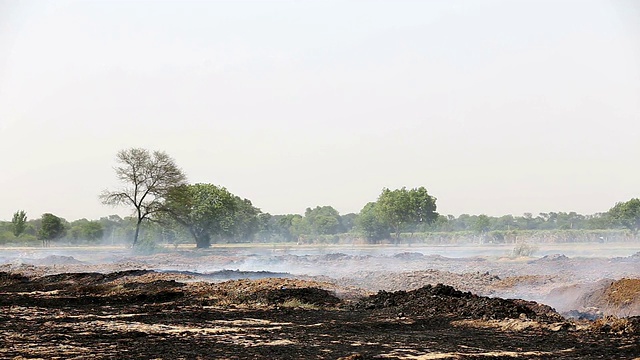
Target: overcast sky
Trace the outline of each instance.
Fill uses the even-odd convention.
[[[24,209],[32,219],[48,211],[71,221],[80,218],[94,219],[114,213],[129,215],[128,209],[103,206],[98,199],[100,191],[118,186],[113,169],[117,150],[133,147],[167,151],[192,181],[219,184],[271,214],[302,213],[308,207],[330,204],[342,213],[357,212],[368,202],[376,199],[382,188],[425,186],[436,199],[441,214],[521,215],[525,212],[574,211],[587,215],[608,210],[616,202],[640,196],[640,2],[634,1],[216,1],[0,1],[0,219],[9,220],[15,210]]]

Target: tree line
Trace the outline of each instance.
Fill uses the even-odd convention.
[[[521,216],[506,215],[499,217],[463,214],[457,217],[437,214],[436,200],[424,187],[392,189],[383,188],[376,201],[368,203],[357,213],[341,214],[329,205],[307,208],[304,214],[271,215],[254,206],[250,200],[231,193],[224,187],[205,183],[189,184],[186,176],[171,157],[164,152],[133,148],[117,152],[115,173],[122,186],[117,189],[104,191],[99,197],[103,204],[116,206],[125,205],[131,208],[133,216],[124,218],[114,215],[96,220],[82,219],[70,222],[49,213],[43,214],[40,218],[29,220],[26,213],[20,210],[13,214],[12,222],[0,222],[0,242],[42,242],[43,247],[56,240],[71,244],[98,242],[116,244],[126,241],[136,247],[140,241],[146,244],[157,242],[178,244],[184,242],[195,243],[198,248],[208,248],[212,243],[229,242],[298,242],[337,241],[339,235],[347,234],[351,239],[360,239],[372,243],[388,240],[399,242],[404,234],[450,232],[466,232],[480,235],[496,231],[628,229],[635,235],[640,227],[640,200],[636,198],[616,204],[606,212],[589,215],[561,212],[540,213],[536,216],[527,212]]]

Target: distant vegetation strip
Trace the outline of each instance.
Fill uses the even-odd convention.
[[[473,243],[490,244],[600,242],[638,241],[638,231],[640,227],[640,199],[636,198],[617,203],[607,211],[590,215],[583,215],[573,212],[526,213],[521,216],[505,215],[499,217],[463,214],[457,217],[437,213],[436,198],[428,193],[426,187],[391,189],[383,188],[376,201],[365,204],[359,213],[341,214],[330,205],[308,207],[303,214],[272,215],[254,206],[250,200],[230,193],[226,188],[212,184],[189,184],[186,175],[165,152],[134,148],[118,152],[116,174],[122,184],[121,188],[104,192],[99,196],[104,204],[129,206],[133,216],[123,218],[115,214],[95,220],[80,219],[70,222],[49,212],[31,220],[23,210],[15,211],[11,221],[0,221],[0,245],[35,246],[91,244],[116,245],[126,244],[148,249],[161,245],[196,244],[200,249],[219,243],[294,243],[298,244],[395,243],[454,244]]]

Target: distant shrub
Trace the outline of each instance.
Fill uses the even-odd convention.
[[[141,238],[133,249],[135,253],[142,254],[152,254],[160,252],[164,250],[164,248],[158,244],[152,239],[145,237]]]
[[[538,247],[537,246],[524,243],[518,243],[520,244],[516,244],[512,251],[512,257],[529,257],[535,253],[538,249]]]

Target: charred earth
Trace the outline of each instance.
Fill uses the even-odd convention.
[[[48,274],[40,268],[24,267],[0,273],[0,334],[3,340],[0,350],[0,358],[17,359],[113,359],[130,358],[153,359],[242,359],[250,358],[339,359],[395,358],[400,359],[631,359],[640,356],[640,318],[634,316],[623,318],[604,317],[594,321],[565,319],[548,306],[529,301],[481,296],[443,284],[426,285],[410,290],[367,292],[359,288],[311,278],[302,279],[291,276],[265,277],[263,273],[253,279],[213,281],[205,275],[181,271],[158,272],[142,269],[111,272],[64,272]]]

